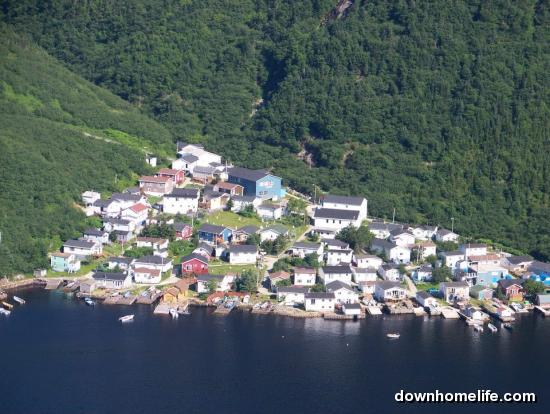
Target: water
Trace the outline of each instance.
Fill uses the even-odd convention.
[[[360,322],[325,321],[317,319],[304,320],[236,312],[226,317],[210,315],[210,310],[193,308],[192,315],[173,320],[168,317],[154,316],[149,306],[122,307],[101,305],[91,308],[58,292],[30,290],[18,293],[28,301],[25,306],[17,306],[9,317],[0,316],[0,413],[7,413],[320,413],[465,413],[548,412],[550,405],[547,392],[550,381],[548,356],[550,321],[531,314],[521,318],[513,332],[477,333],[460,321],[451,321],[438,318],[395,317],[368,318]],[[533,405],[453,405],[449,404],[403,405],[394,402],[394,394],[401,389],[408,391],[474,391],[479,388],[505,392],[537,392],[538,402]],[[122,325],[116,318],[134,312],[136,321]],[[395,331],[402,333],[400,340],[388,340],[384,334]]]

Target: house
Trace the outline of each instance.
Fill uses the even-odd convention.
[[[230,198],[229,194],[215,191],[211,191],[205,190],[199,206],[204,209],[211,211],[221,210],[226,208],[227,203],[228,203]]]
[[[205,166],[213,163],[221,164],[222,160],[221,156],[211,152],[206,151],[202,145],[196,144],[182,144],[178,149],[178,158],[183,158],[189,155],[192,155],[198,159],[196,161],[197,165]]]
[[[213,181],[216,173],[216,168],[209,166],[202,166],[198,165],[193,168],[192,176],[194,181],[205,183],[205,184]]]
[[[434,236],[435,236],[438,229],[438,227],[436,226],[422,225],[420,226],[413,226],[409,227],[409,229],[415,238],[416,239],[425,241],[432,240]]]
[[[258,255],[258,247],[255,245],[250,245],[243,244],[239,245],[231,245],[229,248],[229,264],[256,264],[257,259]]]
[[[350,210],[333,209],[323,208],[317,208],[314,212],[313,219],[315,228],[324,229],[335,232],[338,232],[349,226],[359,228],[361,224],[360,214],[358,211]]]
[[[471,297],[477,300],[485,301],[486,300],[491,300],[493,297],[493,289],[491,289],[483,285],[476,285],[471,287],[470,286],[470,291],[469,293]]]
[[[162,273],[170,271],[172,268],[172,259],[167,259],[163,257],[154,255],[148,255],[143,257],[136,259],[133,265],[134,268],[143,268],[156,269],[161,271]]]
[[[193,252],[203,256],[209,259],[215,256],[215,251],[213,246],[205,242],[202,242],[198,244],[197,248],[194,249]]]
[[[196,276],[196,289],[197,293],[209,293],[209,283],[213,280],[217,281],[216,291],[226,292],[230,290],[231,286],[234,281],[235,277],[234,275],[218,275],[214,274],[204,273]]]
[[[89,279],[82,280],[79,284],[79,290],[81,294],[86,295],[91,295],[92,293],[96,288],[96,283],[93,278],[87,278]]]
[[[94,241],[82,240],[76,240],[67,240],[63,245],[63,253],[71,253],[75,254],[79,258],[88,257],[102,254],[102,244]]]
[[[334,312],[335,301],[335,297],[334,293],[326,292],[309,292],[305,294],[305,311],[328,312]]]
[[[414,235],[409,232],[402,229],[395,229],[390,232],[390,241],[394,243],[395,245],[399,246],[408,247],[414,244],[415,240]]]
[[[102,287],[108,289],[124,289],[128,288],[132,286],[132,276],[128,273],[124,273],[120,272],[116,273],[106,272],[94,272],[92,276],[96,288]]]
[[[182,258],[181,267],[181,274],[191,273],[200,274],[204,273],[208,273],[208,259],[204,256],[197,253],[192,253]]]
[[[157,176],[162,177],[167,177],[172,179],[176,185],[183,183],[185,180],[185,170],[183,169],[176,169],[162,168],[158,171]]]
[[[325,266],[319,269],[319,277],[323,281],[325,285],[337,280],[350,284],[352,283],[353,272],[349,265],[341,265],[337,266]]]
[[[114,235],[114,240],[118,243],[124,244],[130,242],[133,237],[134,237],[134,233],[130,231],[119,230],[115,230],[110,233]]]
[[[291,276],[289,272],[283,271],[276,271],[278,272],[273,272],[269,274],[268,278],[270,287],[274,292],[277,285],[277,284],[285,280],[289,280]]]
[[[163,196],[169,193],[173,190],[175,184],[172,178],[166,177],[143,176],[139,178],[139,186],[141,191],[145,194],[152,196]]]
[[[316,281],[316,269],[309,267],[296,267],[293,269],[294,277],[294,285],[303,286],[311,286],[315,285]]]
[[[233,205],[230,209],[234,212],[238,212],[244,210],[247,206],[252,206],[254,209],[262,203],[262,199],[258,197],[252,196],[240,196],[236,195],[231,197]]]
[[[80,271],[81,263],[74,253],[65,253],[58,252],[50,254],[50,265],[52,270],[56,272],[65,272],[72,273],[77,272],[79,269]]]
[[[255,234],[260,230],[259,227],[252,225],[248,225],[240,228],[234,231],[233,234],[232,241],[235,243],[246,243],[249,238],[254,234]]]
[[[487,255],[487,244],[469,243],[468,244],[464,244],[460,245],[459,250],[464,253],[464,257],[468,258],[471,256],[476,256]]]
[[[340,250],[342,249],[331,250],[331,249],[326,252],[326,264],[329,266],[335,266],[341,264],[351,264],[353,259],[353,252],[351,249],[347,250]]]
[[[277,300],[288,306],[294,306],[300,304],[304,304],[305,300],[305,294],[309,292],[309,288],[298,286],[282,286],[277,288]]]
[[[383,260],[378,256],[364,253],[355,253],[354,257],[354,261],[357,267],[362,268],[377,268],[383,264]]]
[[[357,283],[365,282],[370,281],[376,281],[378,278],[377,273],[377,269],[375,268],[352,268],[352,270],[354,274],[354,281]]]
[[[471,305],[468,305],[464,307],[463,312],[465,316],[471,318],[474,322],[483,323],[486,319],[489,316],[484,313],[478,308]]]
[[[148,217],[149,207],[142,203],[137,203],[128,208],[122,210],[120,218],[134,223],[136,229],[140,229],[144,226],[146,222]]]
[[[501,259],[501,264],[510,271],[517,273],[527,271],[534,260],[532,256],[524,255],[522,256],[511,256],[505,257]]]
[[[421,261],[425,261],[428,257],[432,256],[436,257],[436,246],[433,242],[429,241],[421,241],[414,245],[413,249],[416,253],[417,260]]]
[[[364,294],[362,295],[374,295],[375,287],[377,281],[361,281],[363,282],[358,282],[358,286],[359,290]]]
[[[136,237],[136,247],[149,247],[156,251],[163,250],[167,249],[169,244],[169,240],[167,239],[151,237]]]
[[[334,293],[336,303],[342,304],[349,303],[354,303],[358,301],[359,296],[357,292],[351,288],[351,286],[338,280],[327,284],[326,287],[326,291]]]
[[[101,196],[99,192],[91,191],[84,191],[81,196],[84,206],[90,206],[94,204],[97,200],[100,200]]]
[[[243,196],[244,192],[244,188],[240,185],[224,181],[221,181],[213,185],[213,190],[219,192],[228,194],[233,197],[234,196]]]
[[[377,221],[373,221],[368,224],[368,228],[371,233],[377,238],[386,239],[390,237],[391,231],[398,230],[402,230],[403,226],[399,224],[381,222]]]
[[[358,303],[347,303],[342,305],[342,311],[344,315],[351,316],[359,316],[361,313],[361,305]]]
[[[494,287],[502,280],[507,279],[511,279],[511,277],[506,269],[498,265],[485,265],[481,264],[479,265],[470,267],[470,271],[474,274],[475,284],[483,285],[489,287]]]
[[[435,235],[435,237],[436,241],[441,242],[458,242],[459,236],[459,235],[449,230],[442,228],[443,229],[438,229]]]
[[[264,202],[256,207],[256,212],[262,220],[277,220],[283,216],[285,208],[279,203]]]
[[[123,271],[128,271],[131,267],[135,260],[134,258],[126,257],[109,257],[106,261],[106,263],[109,269],[117,269],[117,268]]]
[[[200,241],[205,241],[212,244],[227,243],[231,241],[232,235],[232,230],[227,227],[205,223],[199,227],[198,232],[198,236]]]
[[[321,243],[328,249],[336,250],[337,249],[345,250],[349,249],[349,244],[343,241],[333,238],[329,239],[321,239]]]
[[[415,298],[419,305],[423,307],[435,306],[438,304],[437,299],[430,295],[428,292],[424,291],[418,291],[416,294]]]
[[[288,236],[289,233],[287,228],[285,226],[278,224],[274,224],[259,231],[260,239],[261,243],[267,240],[273,241],[281,236],[284,237]]]
[[[442,260],[444,265],[452,269],[456,268],[458,262],[465,260],[465,256],[463,252],[461,251],[450,251],[446,252],[442,252],[441,255]]]
[[[199,204],[199,199],[200,193],[198,189],[184,188],[176,188],[170,193],[165,195],[163,199],[163,212],[169,214],[192,214],[197,212]]]
[[[401,277],[401,276],[398,265],[397,265],[393,263],[386,263],[388,264],[384,264],[378,268],[378,273],[384,280],[398,282],[396,281],[400,281]]]
[[[133,268],[134,281],[137,283],[146,284],[157,284],[161,282],[161,274],[160,270],[156,269],[144,268]]]
[[[175,239],[178,240],[189,240],[192,236],[193,230],[192,226],[186,223],[180,222],[176,222],[171,226],[174,228],[175,234]]]
[[[103,229],[109,233],[114,231],[133,232],[135,229],[135,223],[128,220],[115,218],[105,218],[103,221]]]
[[[450,303],[454,302],[463,301],[467,301],[469,297],[469,287],[468,283],[460,281],[462,282],[441,282],[439,290],[445,300]]]
[[[109,234],[107,231],[94,228],[89,228],[89,229],[84,230],[82,239],[89,241],[95,242],[96,243],[105,244],[109,243]]]
[[[281,178],[271,174],[263,170],[252,170],[245,168],[236,167],[228,169],[228,182],[241,185],[243,187],[245,196],[251,196],[258,197],[262,199],[275,199],[282,198],[285,194],[281,184]]]
[[[371,250],[376,252],[383,253],[389,261],[396,263],[410,263],[411,255],[411,251],[408,247],[397,245],[396,243],[383,239],[374,238],[371,242]]]
[[[550,294],[537,294],[536,297],[536,304],[544,309],[550,309]]]
[[[381,302],[396,301],[402,300],[406,298],[406,291],[398,282],[386,281],[380,281],[375,283],[374,296],[376,300]]]
[[[330,195],[327,194],[322,196],[320,200],[321,207],[328,209],[344,210],[359,211],[359,216],[358,218],[361,222],[367,218],[367,213],[368,203],[366,199],[361,197]]]
[[[177,155],[180,157],[173,161],[171,165],[172,169],[176,169],[177,170],[182,169],[186,172],[192,174],[195,166],[197,166],[199,158],[194,155],[190,154],[183,155],[179,154]]]
[[[298,257],[303,258],[307,255],[312,254],[316,254],[319,258],[323,253],[323,247],[321,243],[316,243],[310,242],[304,241],[306,242],[296,242],[292,245],[291,249],[292,255]]]
[[[523,301],[523,288],[522,283],[523,285],[524,280],[520,279],[503,279],[498,282],[497,290],[503,295],[510,301]]]
[[[432,280],[433,278],[433,269],[431,265],[426,265],[418,268],[414,270],[413,275],[413,281],[418,282],[428,282]]]

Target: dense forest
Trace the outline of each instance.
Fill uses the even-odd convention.
[[[61,241],[79,235],[86,224],[84,214],[73,205],[83,191],[91,188],[101,191],[111,191],[134,181],[136,173],[148,171],[140,145],[163,149],[173,148],[170,133],[123,100],[73,74],[25,38],[14,34],[11,30],[0,26],[0,166],[0,275],[32,270],[47,263],[46,252],[60,247]]]
[[[0,18],[16,30],[27,35],[74,71],[99,86],[107,88],[161,123],[177,139],[203,143],[233,161],[255,167],[271,167],[297,189],[312,192],[315,184],[325,191],[362,194],[369,198],[369,213],[390,218],[395,207],[398,220],[449,225],[453,216],[456,230],[470,237],[491,239],[550,260],[550,74],[550,12],[548,2],[500,0],[492,2],[477,0],[450,3],[443,1],[356,1],[341,15],[333,12],[337,0],[154,0],[82,1],[0,0]]]

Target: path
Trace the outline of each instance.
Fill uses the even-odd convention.
[[[417,288],[408,275],[404,275],[404,279],[407,284],[408,288],[409,291],[412,297],[415,297],[417,292]]]

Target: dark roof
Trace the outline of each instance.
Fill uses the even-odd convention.
[[[292,248],[303,249],[308,249],[317,250],[319,249],[321,245],[319,243],[309,242],[295,242],[292,246]]]
[[[486,244],[478,243],[465,243],[460,246],[462,250],[462,248],[481,248],[485,247],[486,249],[487,245]]]
[[[212,254],[214,250],[214,247],[205,242],[200,242],[194,251],[200,249],[207,251],[210,254]]]
[[[120,224],[126,225],[130,224],[130,221],[128,220],[116,218],[105,218],[103,223]]]
[[[329,194],[322,196],[323,202],[344,204],[360,206],[365,198],[360,197],[350,196],[349,196],[327,195]]]
[[[97,236],[101,236],[105,235],[106,231],[93,228],[88,228],[90,229],[86,229],[83,234],[86,235]]]
[[[114,201],[112,200],[106,200],[98,199],[92,204],[93,206],[103,208],[108,206]]]
[[[148,255],[140,258],[136,259],[136,263],[140,263],[159,264],[164,264],[170,262],[170,259],[166,259],[160,256],[152,255]]]
[[[251,181],[257,181],[263,178],[268,175],[271,175],[267,171],[263,170],[251,170],[246,168],[238,167],[228,168],[228,175],[231,176]]]
[[[165,197],[182,198],[197,198],[199,194],[199,190],[198,189],[188,188],[176,188],[170,193],[164,196]]]
[[[457,282],[443,282],[441,283],[445,285],[445,287],[469,287],[468,283],[464,281],[459,281]]]
[[[447,235],[449,234],[453,234],[453,232],[447,229],[441,228],[442,229],[438,229],[437,234],[441,236]]]
[[[321,208],[315,210],[314,217],[317,218],[343,219],[344,220],[356,220],[359,215],[358,211],[349,210],[335,209]]]
[[[347,303],[342,306],[346,309],[361,309],[361,307],[359,303]]]
[[[338,280],[336,280],[326,285],[326,290],[330,292],[331,291],[335,291],[342,288],[345,288],[349,290],[353,290],[349,284],[348,286],[348,284]]]
[[[94,272],[92,276],[94,280],[114,280],[121,281],[119,280],[124,280],[129,276],[125,273],[121,273],[101,272]]]
[[[407,234],[413,236],[411,233],[403,229],[397,228],[392,230],[391,229],[390,233],[392,236],[396,236],[402,234]]]
[[[334,293],[330,292],[308,292],[310,293],[305,293],[305,298],[308,299],[334,299],[335,297]]]
[[[520,256],[511,256],[507,257],[508,262],[515,265],[526,262],[530,262],[533,261],[533,257],[527,255],[524,255]]]
[[[222,226],[205,223],[198,228],[199,232],[211,233],[214,234],[219,234],[226,230],[226,227]]]
[[[252,202],[257,198],[254,196],[248,196],[242,195],[244,196],[238,195],[233,195],[232,198],[234,201],[245,202]]]
[[[376,286],[378,286],[384,290],[390,289],[398,287],[401,288],[401,286],[399,282],[387,281],[377,281],[376,284]]]
[[[427,291],[418,291],[416,295],[418,297],[425,299],[432,297]]]
[[[202,281],[218,280],[221,281],[226,276],[224,275],[213,274],[205,273],[207,274],[202,274],[196,275],[196,279]]]
[[[524,280],[522,279],[502,279],[498,281],[499,286],[502,288],[506,289],[513,285],[517,285],[522,286],[522,285],[524,282]]]
[[[288,229],[283,225],[279,224],[275,224],[260,230],[260,232],[268,231],[272,231],[281,235],[288,233]]]
[[[352,271],[351,267],[346,265],[347,266],[326,266],[322,267],[323,273],[326,274],[331,274],[348,273],[352,273]]]
[[[246,225],[248,226],[244,226],[238,229],[238,231],[249,235],[254,234],[259,231],[259,227],[252,225]]]
[[[195,173],[204,174],[212,174],[215,172],[215,168],[208,166],[196,166],[193,170],[193,175],[197,174]]]
[[[374,222],[372,222],[368,224],[368,228],[371,230],[385,230],[389,232],[393,230],[399,229],[403,229],[403,225],[394,223]]]
[[[129,193],[113,193],[110,198],[114,200],[130,201],[135,202],[140,201],[142,197],[143,196]]]
[[[447,256],[454,256],[463,255],[465,254],[461,251],[455,250],[457,251],[453,251],[443,252],[442,255]]]
[[[550,264],[548,263],[537,261],[535,261],[529,265],[529,271],[536,272],[541,272],[550,273]]]
[[[82,240],[67,240],[64,244],[64,246],[74,247],[81,248],[90,248],[95,247],[96,243],[92,241]]]
[[[277,292],[280,293],[301,293],[305,294],[309,292],[309,288],[305,287],[297,286],[280,286],[282,287],[277,287]]]
[[[374,246],[379,247],[384,249],[388,249],[395,248],[397,245],[394,243],[385,239],[375,238],[371,241],[371,246],[374,247]]]
[[[232,253],[255,253],[259,250],[258,249],[256,245],[248,245],[242,244],[244,245],[231,245],[229,248],[229,252]]]
[[[188,255],[183,257],[182,259],[182,263],[195,259],[200,261],[204,263],[208,263],[208,259],[201,255],[196,253],[192,253]]]
[[[173,223],[172,227],[173,227],[175,231],[182,231],[186,228],[191,226],[190,224],[181,222],[175,222],[177,223]]]
[[[123,263],[128,265],[131,264],[134,259],[135,258],[125,257],[110,257],[106,260],[109,262],[116,263]]]
[[[336,239],[323,239],[320,241],[326,244],[326,245],[335,247],[348,248],[349,246],[349,244],[340,240]]]
[[[192,163],[198,161],[199,158],[196,156],[192,154],[186,154],[181,157],[181,159],[182,159],[188,163]]]
[[[312,267],[296,267],[293,269],[294,273],[295,274],[316,274],[316,269]]]

